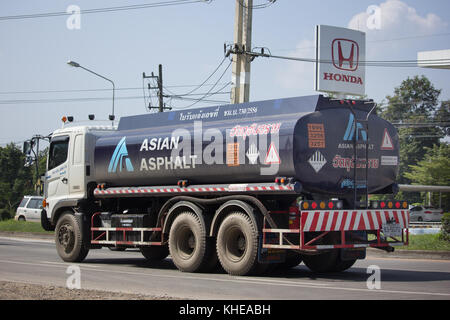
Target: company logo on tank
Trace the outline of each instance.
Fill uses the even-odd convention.
[[[203,130],[202,121],[195,121],[193,130],[182,128],[175,129],[171,135],[156,137],[142,138],[138,145],[134,144],[135,151],[130,154],[139,156],[132,161],[141,172],[146,171],[187,169],[194,169],[199,165],[225,164],[229,166],[238,166],[246,164],[255,165],[259,164],[269,166],[271,170],[266,174],[276,174],[271,171],[277,170],[281,160],[278,150],[279,140],[279,133],[282,123],[256,123],[241,126],[237,125],[228,129],[210,128]],[[126,143],[127,138],[123,137],[117,145],[110,161],[108,172],[113,173],[118,171],[122,172],[125,166],[127,172],[133,172],[134,168],[130,159]]]

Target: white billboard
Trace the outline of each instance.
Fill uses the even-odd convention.
[[[315,91],[328,92],[339,94],[360,95],[365,95],[365,68],[364,64],[366,51],[365,38],[365,33],[360,31],[337,27],[322,25],[316,26],[316,60],[317,58],[315,77]]]

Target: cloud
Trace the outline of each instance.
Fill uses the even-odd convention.
[[[409,6],[405,3],[399,0],[389,0],[371,8],[379,8],[379,16],[375,19],[375,10],[369,10],[357,14],[349,21],[348,28],[354,29],[366,32],[370,36],[376,36],[376,38],[384,38],[388,39],[394,36],[415,35],[425,35],[437,32],[441,29],[447,27],[447,23],[434,13],[429,13],[423,16],[419,15],[415,8]],[[379,18],[379,24],[376,29],[371,21]]]

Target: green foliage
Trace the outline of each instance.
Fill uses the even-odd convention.
[[[424,185],[429,185],[450,186],[450,145],[443,143],[439,146],[436,145],[432,148],[425,148],[425,153],[424,158],[415,165],[409,165],[409,171],[404,173],[405,177],[409,179],[413,184]],[[450,208],[450,195],[447,193],[442,193],[442,207],[447,209]],[[439,194],[435,192],[432,201],[436,206],[439,202]]]
[[[450,213],[445,213],[442,219],[442,224],[440,236],[440,239],[443,240],[450,242]]]
[[[0,208],[3,208],[11,212],[15,211],[24,194],[33,194],[33,170],[29,167],[24,167],[25,157],[21,150],[12,143],[4,148],[0,147]]]
[[[13,214],[11,210],[5,209],[0,209],[0,221],[3,220],[7,220],[12,218],[13,216]]]
[[[439,97],[441,90],[435,89],[431,82],[424,76],[420,77],[416,76],[403,81],[399,87],[395,88],[393,96],[387,96],[388,104],[384,109],[381,115],[386,120],[396,123],[417,123],[417,124],[441,121],[448,116],[448,104],[444,103],[439,107]],[[409,170],[409,165],[415,165],[424,158],[424,148],[431,148],[435,145],[439,145],[441,138],[445,136],[445,128],[437,126],[430,127],[403,127],[399,129],[400,151],[400,159],[399,182],[408,184],[412,181],[404,175],[405,172]]]

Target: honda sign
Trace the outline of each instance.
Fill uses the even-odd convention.
[[[315,90],[340,94],[361,95],[365,95],[365,68],[362,63],[365,58],[365,33],[354,30],[329,26],[320,25],[316,27],[316,57],[317,61],[316,65],[315,86]]]

